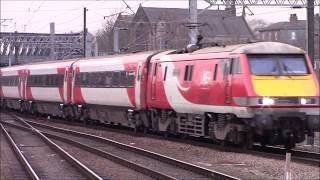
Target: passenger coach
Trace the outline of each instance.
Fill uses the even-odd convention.
[[[289,148],[305,139],[305,135],[312,136],[319,125],[319,83],[306,52],[300,49],[286,44],[274,42],[260,42],[254,43],[212,47],[197,50],[192,52],[180,51],[146,52],[86,59],[39,63],[1,69],[1,107],[19,109],[23,112],[37,113],[61,116],[67,119],[76,119],[84,121],[96,121],[132,127],[136,130],[153,131],[202,137],[206,137],[222,143],[229,141],[249,147],[254,141],[263,144],[282,144]]]

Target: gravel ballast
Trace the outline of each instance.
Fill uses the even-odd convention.
[[[152,138],[132,136],[127,134],[119,133],[113,131],[99,130],[77,126],[73,126],[57,123],[50,122],[49,124],[60,127],[82,132],[93,134],[138,147],[158,153],[210,169],[216,170],[228,174],[246,179],[284,179],[284,175],[285,159],[278,159],[234,152],[227,152],[205,147],[200,147],[193,145]],[[320,173],[319,174],[320,168],[315,166],[296,162],[291,162],[292,179],[319,179]]]

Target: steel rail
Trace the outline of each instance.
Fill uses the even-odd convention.
[[[299,150],[291,150],[289,151],[292,155],[292,159],[294,160],[298,160],[303,161],[307,163],[311,163],[320,166],[320,153],[314,152],[305,151]],[[268,146],[264,147],[260,145],[254,145],[252,151],[264,153],[277,154],[277,155],[284,156],[286,152],[286,149],[284,148],[272,146]]]
[[[122,149],[134,152],[148,157],[154,159],[173,165],[177,167],[191,171],[205,176],[210,178],[219,179],[235,179],[239,180],[239,178],[216,171],[205,168],[192,164],[175,159],[170,157],[153,152],[136,147],[125,144],[112,140],[94,135],[75,131],[67,129],[55,127],[34,122],[33,121],[25,120],[27,122],[33,125],[44,128],[63,133],[70,134],[90,139],[100,142],[112,145]],[[15,117],[20,118],[20,117],[14,115]]]
[[[175,178],[164,174],[139,165],[127,160],[120,157],[104,151],[91,147],[79,142],[75,141],[56,135],[47,132],[39,131],[42,133],[46,136],[50,138],[65,142],[85,150],[89,152],[93,153],[107,159],[109,159],[129,168],[130,168],[142,173],[154,178],[162,180],[178,180]],[[14,128],[18,128],[27,131],[33,131],[30,128],[10,123],[6,122],[2,122],[5,124]]]
[[[24,168],[27,172],[31,179],[36,180],[40,180],[40,178],[36,173],[35,171],[30,164],[26,158],[22,153],[18,146],[17,146],[15,142],[3,125],[0,123],[1,128],[5,135],[10,145],[14,151],[18,159],[22,164]]]
[[[102,178],[86,166],[71,155],[55,143],[38,130],[25,121],[21,118],[15,115],[13,115],[9,114],[31,129],[31,131],[37,134],[42,140],[59,154],[63,157],[71,164],[74,166],[83,174],[88,178],[94,180],[103,180],[103,178]]]
[[[169,138],[170,139],[166,138],[164,139],[176,142],[194,144],[198,146],[205,147],[214,148],[220,150],[234,151],[235,152],[255,154],[263,156],[272,156],[276,158],[283,158],[285,155],[285,149],[283,148],[272,146],[268,146],[264,148],[259,145],[253,145],[252,149],[245,150],[240,148],[228,146],[229,147],[222,147],[222,146],[210,143],[206,140],[199,141],[199,140],[196,141],[192,139],[193,140],[188,140],[184,139],[183,142],[181,139]],[[320,166],[320,153],[307,151],[297,150],[293,149],[290,151],[292,154],[292,159],[300,162],[315,165]],[[121,130],[108,127],[94,126],[88,126],[77,123],[64,122],[60,120],[51,120],[56,123],[65,124],[73,126],[77,126],[95,129],[102,130],[106,130],[106,129],[130,135],[134,135],[136,136],[137,134],[130,131],[125,130]],[[162,139],[164,138],[161,136],[156,135],[148,134],[148,137]],[[38,122],[31,121],[29,122],[36,123]]]

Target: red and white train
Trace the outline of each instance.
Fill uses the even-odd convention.
[[[30,64],[1,68],[1,84],[0,91],[2,108],[9,108],[18,109],[22,112],[39,113],[60,116],[70,119],[77,119],[86,121],[95,120],[102,122],[142,129],[170,133],[206,137],[222,142],[231,141],[237,144],[244,144],[249,145],[253,142],[260,142],[264,144],[283,144],[291,147],[305,139],[305,134],[312,136],[319,124],[319,83],[306,53],[301,49],[285,44],[273,42],[259,42],[255,43],[206,48],[187,53],[179,53],[173,50],[160,52],[148,52],[83,59]]]

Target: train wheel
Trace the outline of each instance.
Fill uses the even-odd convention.
[[[64,108],[64,116],[67,121],[73,121],[74,113],[73,112],[73,108],[69,106],[68,106]]]
[[[242,147],[244,149],[251,149],[253,144],[253,137],[252,133],[248,132],[243,132],[242,134],[243,138]]]
[[[219,142],[220,146],[225,147],[226,146],[226,142],[228,141],[224,140],[220,140]]]
[[[283,145],[285,145],[285,149],[288,150],[289,150],[295,147],[295,137],[293,133],[289,133],[291,134],[289,135],[288,136],[285,140],[285,144]]]

